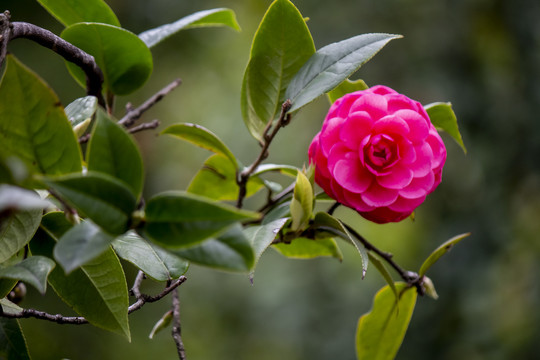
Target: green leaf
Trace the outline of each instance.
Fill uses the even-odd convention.
[[[438,261],[440,257],[441,257],[449,251],[451,250],[451,248],[462,240],[470,235],[470,233],[465,233],[456,236],[450,239],[444,243],[434,250],[424,262],[421,267],[419,271],[419,276],[422,277],[433,264]]]
[[[396,283],[396,287],[400,295],[399,306],[396,302],[392,291],[388,285],[384,287],[376,294],[372,310],[368,313],[363,315],[359,320],[356,336],[356,348],[358,360],[390,360],[394,359],[403,340],[415,306],[417,296],[415,288],[407,288],[405,283]]]
[[[172,310],[169,310],[158,320],[152,329],[150,335],[149,333],[149,338],[152,339],[156,334],[165,329],[171,324],[173,318],[173,314]]]
[[[296,7],[288,0],[277,0],[272,3],[259,26],[254,38],[251,50],[250,59],[244,75],[241,96],[241,106],[243,118],[250,133],[259,141],[268,122],[274,120],[281,110],[282,103],[286,100],[285,91],[292,78],[315,51],[312,38],[304,19]]]
[[[63,268],[67,275],[77,268],[92,260],[107,250],[114,238],[110,235],[104,232],[96,225],[90,221],[85,221],[69,229],[58,241],[54,249],[53,256]]]
[[[130,231],[115,240],[112,245],[118,256],[134,265],[141,270],[148,276],[158,281],[165,281],[178,278],[186,272],[189,264],[184,260],[169,252],[155,245],[148,242],[133,231]]]
[[[0,306],[1,306],[4,313],[9,314],[15,314],[19,313],[23,311],[23,308],[5,298],[0,298]]]
[[[394,294],[396,302],[400,301],[399,300],[399,295],[396,288],[394,281],[392,277],[385,266],[382,261],[380,261],[378,257],[370,252],[368,252],[369,259],[370,261],[375,267],[383,277]]]
[[[342,97],[347,94],[361,90],[365,90],[369,88],[367,84],[361,79],[356,80],[352,81],[346,78],[342,83],[332,90],[327,93],[330,103],[334,103],[337,99]]]
[[[365,277],[369,263],[369,257],[365,247],[360,240],[353,236],[351,236],[349,232],[343,224],[336,218],[324,212],[320,212],[315,215],[313,227],[322,231],[327,231],[334,235],[338,236],[354,245],[358,251],[361,257],[362,263],[362,279]]]
[[[53,189],[69,203],[73,205],[83,216],[86,216],[106,231],[114,235],[120,235],[126,231],[132,214],[136,207],[136,199],[127,186],[115,179],[105,174],[94,172],[88,172],[86,175],[76,174],[53,178],[44,178],[43,181]]]
[[[284,243],[279,243],[271,246],[276,250],[283,255],[290,258],[303,259],[310,259],[318,257],[333,257],[341,261],[342,261],[343,257],[342,253],[334,239],[330,238],[314,240],[300,237],[293,240],[290,244]]]
[[[10,212],[6,215],[0,216],[0,263],[4,262],[15,254],[27,244],[31,239],[39,226],[42,216],[43,209],[38,208],[38,209]]]
[[[235,200],[238,198],[239,188],[236,181],[237,175],[237,169],[228,158],[220,154],[215,154],[206,160],[204,164],[191,181],[187,190],[190,193],[207,197],[216,200]],[[251,176],[247,183],[247,188],[246,197],[252,196],[264,186],[263,181],[259,178],[255,176]]]
[[[232,164],[237,168],[239,165],[234,155],[226,145],[213,133],[209,130],[197,124],[183,123],[170,126],[161,132],[164,134],[172,135],[200,147],[222,155],[229,159]]]
[[[176,249],[191,246],[211,237],[215,236],[236,222],[244,220],[254,220],[260,216],[256,213],[238,209],[229,205],[216,202],[207,198],[183,192],[167,192],[156,196],[149,201],[146,208],[146,224],[144,232],[151,240],[168,248]]]
[[[100,172],[107,174],[119,180],[123,181],[125,185],[129,186],[136,198],[140,197],[143,188],[144,172],[142,158],[138,148],[131,135],[127,133],[123,127],[112,121],[104,111],[100,109],[97,111],[96,124],[93,130],[88,147],[87,154],[88,170]]]
[[[95,22],[121,26],[115,14],[103,0],[38,0],[39,3],[51,14],[63,24],[67,26],[77,23],[84,22]]]
[[[8,54],[6,69],[0,85],[0,145],[0,158],[16,157],[23,161],[31,172],[53,175],[82,171],[80,148],[58,98],[54,93],[41,79],[12,56]]]
[[[444,131],[450,135],[462,149],[466,155],[467,151],[463,142],[462,137],[459,130],[456,116],[452,108],[451,103],[446,103],[438,102],[436,103],[429,104],[424,107],[429,116],[432,123],[438,130]]]
[[[287,218],[282,218],[270,222],[264,225],[248,227],[243,230],[246,238],[250,240],[252,247],[254,251],[254,262],[253,267],[254,269],[263,253],[272,243],[276,237],[279,232],[288,220]]]
[[[71,103],[65,108],[65,113],[72,125],[73,129],[77,136],[82,136],[90,124],[93,117],[98,107],[97,98],[93,96],[86,96],[75,100]]]
[[[400,35],[382,34],[375,34],[365,34],[357,36],[335,43],[326,46],[320,49],[308,60],[291,81],[286,93],[286,98],[292,100],[292,106],[289,111],[291,112],[297,110],[311,102],[320,96],[328,92],[336,87],[360,68],[365,63],[370,59],[391,40],[402,37]]]
[[[30,360],[30,356],[27,347],[26,342],[19,323],[17,319],[12,319],[0,317],[0,355],[2,359],[11,360]]]
[[[90,323],[103,329],[123,335],[130,339],[130,334],[128,320],[128,291],[124,273],[120,263],[113,250],[108,248],[103,254],[67,275],[57,266],[49,276],[48,281],[60,298],[80,315],[85,317]],[[53,212],[45,215],[40,228],[30,245],[33,254],[52,257],[53,248],[58,240],[71,226],[62,212]]]
[[[253,267],[254,261],[254,256],[250,241],[243,234],[241,225],[235,224],[224,233],[218,237],[207,240],[197,246],[182,250],[175,251],[176,254],[194,263],[221,270],[247,272]]]
[[[294,231],[300,230],[305,228],[311,218],[313,210],[313,191],[312,186],[305,174],[298,170],[294,192],[293,199],[290,206],[292,219],[291,229]]]
[[[264,164],[257,166],[257,169],[253,172],[252,176],[256,176],[267,172],[275,171],[287,175],[294,177],[296,177],[299,170],[298,168],[290,165],[265,164]]]
[[[276,206],[265,215],[262,221],[262,225],[264,225],[269,224],[269,223],[279,219],[284,218],[290,219],[290,205],[291,201],[286,201]]]
[[[32,256],[20,262],[7,268],[0,269],[0,278],[16,280],[20,280],[35,287],[42,295],[46,293],[47,277],[55,266],[54,260],[41,256]]]
[[[237,22],[235,14],[232,10],[224,8],[215,9],[200,11],[180,19],[172,23],[163,25],[156,28],[145,31],[138,36],[150,48],[161,42],[170,36],[181,30],[200,27],[208,27],[227,26],[237,31],[240,31],[240,27]]]
[[[72,25],[66,28],[61,34],[62,38],[93,56],[104,75],[104,86],[116,95],[127,95],[141,87],[148,80],[153,68],[152,55],[147,46],[134,34],[122,28],[105,24],[84,22]],[[85,86],[85,76],[82,70],[74,64],[66,62],[69,71],[81,85]]]
[[[46,200],[42,200],[36,192],[15,186],[4,184],[0,185],[0,214],[7,211],[44,209],[52,204]]]
[[[0,279],[0,299],[1,299],[7,296],[13,289],[17,284],[18,280],[4,279]]]

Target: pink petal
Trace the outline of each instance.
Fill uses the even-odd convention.
[[[354,102],[350,109],[350,112],[363,111],[368,112],[373,120],[377,120],[387,114],[387,102],[384,96],[371,93],[365,93],[364,95]]]
[[[389,205],[389,209],[399,212],[408,212],[410,213],[425,201],[426,195],[425,195],[418,198],[413,199],[409,199],[399,196],[398,198],[393,204]]]
[[[355,193],[345,190],[344,189],[343,193],[345,200],[344,204],[347,206],[354,208],[355,210],[359,212],[366,211],[370,211],[376,208],[374,207],[366,204],[363,200],[360,194]]]
[[[405,198],[410,199],[416,199],[426,195],[432,189],[435,179],[433,172],[429,172],[426,176],[419,178],[414,178],[408,186],[399,191],[399,195]]]
[[[325,122],[334,117],[339,117],[343,118],[347,117],[347,116],[350,111],[351,106],[361,95],[357,93],[352,93],[345,95],[334,102],[330,108],[325,120]]]
[[[394,166],[391,173],[387,175],[381,176],[377,176],[376,179],[379,184],[380,185],[386,188],[393,189],[401,189],[409,185],[413,179],[413,172],[409,168],[401,166]]]
[[[366,204],[371,206],[380,207],[386,206],[392,203],[397,199],[398,195],[398,191],[393,189],[388,189],[381,186],[376,182],[373,182],[369,188],[365,192],[361,194],[362,198]]]
[[[356,154],[349,152],[343,157],[342,157],[331,166],[333,176],[337,183],[345,189],[356,193],[360,193],[366,190],[371,184],[373,180],[373,176],[366,169],[362,167]],[[334,161],[335,156],[333,155],[338,152],[333,151],[331,154],[331,161]]]
[[[409,133],[409,126],[404,120],[399,117],[392,115],[387,115],[375,122],[372,128],[372,132],[375,134],[397,134],[406,137]]]
[[[415,162],[416,160],[416,153],[413,145],[409,140],[405,139],[402,138],[398,143],[398,149],[400,157],[400,163],[403,164],[410,164]]]
[[[431,148],[428,143],[425,143],[420,146],[415,147],[416,158],[415,162],[410,165],[410,169],[414,171],[414,177],[422,177],[426,175],[432,171],[432,167],[431,163],[433,158],[433,154]]]
[[[368,90],[371,91],[373,93],[381,95],[396,94],[398,93],[394,90],[386,86],[382,85],[376,85],[372,87]]]
[[[321,148],[325,156],[329,156],[328,155],[331,149],[334,144],[340,142],[339,135],[340,130],[342,124],[345,119],[337,117],[328,120],[323,126],[321,133],[319,137]]]
[[[404,110],[399,110],[393,113],[403,119],[408,125],[410,130],[408,138],[412,141],[416,142],[424,140],[428,135],[429,129],[427,120],[417,112],[411,110],[403,109]]]
[[[407,97],[403,95],[399,94],[396,94],[398,93],[386,96],[388,103],[388,112],[390,113],[394,113],[399,110],[408,109],[410,110],[417,111],[415,105],[412,101],[412,100]]]
[[[434,169],[439,167],[445,162],[446,158],[446,149],[442,140],[435,129],[434,132],[430,131],[427,141],[431,148],[433,154],[432,163],[432,168]]]
[[[379,224],[383,224],[391,222],[398,222],[406,218],[410,215],[410,212],[397,212],[392,210],[387,207],[380,207],[382,208],[377,208],[372,211],[368,212],[360,212],[360,216],[361,215],[368,220]]]
[[[350,114],[344,122],[341,128],[340,137],[349,148],[353,150],[357,150],[359,148],[360,144],[365,137],[370,133],[373,122],[370,116],[367,112],[363,111],[359,111]]]

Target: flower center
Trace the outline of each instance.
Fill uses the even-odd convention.
[[[382,175],[387,173],[388,168],[395,164],[399,159],[398,148],[396,143],[392,137],[383,134],[373,136],[370,141],[364,149],[364,158],[368,167],[375,175]]]

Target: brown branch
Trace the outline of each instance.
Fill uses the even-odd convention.
[[[160,124],[160,121],[156,119],[152,121],[151,122],[143,123],[137,126],[133,127],[129,129],[128,130],[129,133],[135,133],[146,130],[153,129],[157,128]]]
[[[186,360],[185,350],[181,335],[180,310],[180,302],[177,288],[172,293],[172,300],[173,322],[173,327],[171,333],[176,345],[178,355],[180,360]]]
[[[424,294],[424,290],[422,286],[423,278],[414,272],[405,270],[400,266],[393,260],[393,254],[383,251],[379,249],[368,241],[349,225],[343,223],[346,229],[361,242],[368,251],[372,251],[378,255],[383,259],[399,274],[401,278],[411,286],[415,286],[419,294],[422,295]]]
[[[140,287],[144,274],[141,276],[141,272],[139,272],[133,286],[132,291],[137,300],[128,309],[128,315],[136,311],[143,307],[147,303],[156,302],[174,290],[180,285],[188,279],[184,276],[181,276],[164,289],[162,292],[154,296],[143,294],[140,293]],[[51,321],[60,324],[87,324],[88,320],[83,317],[67,317],[60,314],[55,315],[33,309],[24,309],[18,313],[1,313],[0,316],[7,318],[34,318]]]
[[[181,84],[181,79],[176,79],[168,85],[155,94],[141,105],[137,108],[133,108],[129,104],[127,114],[123,118],[118,121],[118,123],[128,128],[134,124],[142,115],[142,114],[153,106],[169,93]]]
[[[10,22],[10,15],[9,11],[5,11],[0,17],[0,29],[1,33],[0,46],[0,67],[7,53],[7,43],[18,38],[25,38],[33,41],[55,52],[61,56],[66,60],[73,63],[81,68],[86,73],[86,78],[87,94],[97,97],[100,105],[105,107],[105,102],[101,92],[104,77],[102,72],[96,63],[94,57],[49,31],[35,25],[24,22]]]
[[[292,105],[291,100],[286,100],[282,105],[280,116],[271,133],[268,134],[272,126],[272,120],[267,124],[263,132],[263,141],[261,150],[258,156],[252,164],[237,175],[237,183],[239,187],[239,191],[236,207],[241,209],[247,190],[247,183],[250,177],[260,164],[264,160],[268,157],[268,148],[279,130],[290,122],[290,115],[288,112]]]

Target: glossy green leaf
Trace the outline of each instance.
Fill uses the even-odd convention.
[[[429,116],[432,123],[438,130],[444,131],[450,135],[462,149],[466,155],[467,151],[462,139],[462,137],[458,127],[457,119],[455,114],[450,103],[437,102],[437,103],[428,104],[424,107]]]
[[[39,225],[42,217],[43,210],[39,208],[38,209],[10,212],[4,215],[0,215],[0,263],[4,262],[15,254],[27,244],[31,240]]]
[[[18,282],[17,280],[7,279],[0,279],[0,299],[1,299],[7,296],[12,290]]]
[[[254,261],[254,254],[250,242],[243,233],[241,225],[237,224],[229,228],[226,232],[219,236],[205,241],[199,245],[182,250],[175,251],[175,253],[191,262],[201,265],[221,270],[247,272],[253,267]]]
[[[94,172],[89,172],[85,175],[77,174],[53,178],[45,178],[43,181],[77,209],[81,215],[86,216],[106,231],[114,235],[120,235],[126,231],[132,214],[136,207],[136,199],[128,187],[121,182],[105,174]]]
[[[152,339],[156,334],[165,329],[171,324],[173,318],[173,314],[172,310],[169,310],[158,320],[152,329],[150,335],[149,333],[149,338]]]
[[[316,240],[304,238],[295,238],[290,244],[280,243],[271,246],[276,250],[283,255],[290,258],[301,259],[310,259],[318,257],[333,257],[341,261],[343,257],[342,253],[334,239],[330,238]]]
[[[106,24],[85,22],[72,25],[66,28],[61,34],[62,38],[92,55],[104,74],[104,86],[113,93],[119,95],[126,95],[140,88],[148,79],[153,69],[153,62],[151,53],[147,46],[134,34],[122,28]],[[82,86],[85,86],[85,76],[82,70],[72,63],[66,62],[67,66],[70,72]]]
[[[368,253],[369,258],[371,265],[372,263],[375,267],[383,277],[394,294],[396,302],[400,301],[399,300],[399,295],[395,286],[394,280],[388,271],[386,267],[382,261],[380,261],[378,257],[369,252]]]
[[[138,36],[144,41],[146,45],[150,48],[161,42],[170,36],[182,30],[200,27],[209,27],[228,26],[235,30],[240,31],[240,27],[237,22],[235,14],[232,10],[224,8],[215,9],[200,11],[180,19],[172,23],[163,25],[156,28],[145,31]]]
[[[146,223],[144,232],[151,240],[168,248],[176,249],[194,245],[204,240],[217,235],[237,221],[258,219],[259,215],[253,212],[238,209],[229,205],[216,202],[207,198],[183,192],[166,192],[156,196],[149,201],[146,208]]]
[[[131,190],[137,199],[141,195],[143,187],[144,172],[142,158],[137,145],[130,134],[128,134],[124,128],[111,120],[105,112],[101,109],[97,111],[96,123],[93,129],[87,151],[88,170],[100,172],[104,173],[124,182]]]
[[[368,253],[365,247],[360,240],[355,237],[351,235],[344,225],[336,218],[324,212],[320,212],[315,215],[313,226],[316,229],[323,231],[327,231],[333,234],[338,236],[354,245],[358,251],[361,257],[362,263],[362,279],[365,277],[369,263],[369,258]]]
[[[267,164],[263,164],[259,166],[258,166],[254,172],[253,171],[253,176],[255,176],[268,172],[280,172],[280,173],[294,177],[296,177],[299,169],[293,166],[289,165]]]
[[[52,204],[46,200],[42,200],[36,192],[15,186],[4,184],[0,185],[0,214],[7,211],[45,209]]]
[[[356,80],[352,81],[346,78],[342,83],[332,90],[327,93],[330,103],[334,103],[337,99],[342,97],[347,94],[361,90],[365,90],[369,88],[365,82],[361,79]]]
[[[85,132],[91,121],[98,107],[97,98],[93,96],[86,96],[75,100],[67,106],[66,105],[65,111],[66,115],[71,123],[74,130],[77,136],[81,136]]]
[[[400,35],[382,34],[363,34],[335,43],[326,46],[318,50],[305,64],[298,72],[291,81],[286,93],[286,98],[292,100],[292,106],[290,112],[297,110],[311,102],[320,96],[328,92],[336,87],[360,68],[365,63],[369,60],[391,40],[402,37]]]
[[[249,131],[256,139],[261,140],[262,133],[267,124],[278,116],[281,110],[281,106],[286,99],[285,92],[291,79],[315,51],[312,38],[304,19],[296,7],[288,0],[277,0],[272,3],[259,26],[254,38],[251,50],[250,59],[244,75],[241,96],[241,106],[243,118]]]
[[[40,256],[32,256],[12,266],[0,269],[0,278],[6,279],[19,280],[31,285],[37,289],[40,293],[45,294],[47,282],[47,277],[55,266],[54,261],[46,257]]]
[[[187,123],[182,123],[178,124],[175,124],[162,131],[162,134],[167,134],[172,135],[200,147],[222,155],[229,159],[236,168],[239,166],[237,161],[234,155],[226,145],[213,133],[209,130],[199,125]]]
[[[415,288],[407,288],[407,285],[403,283],[396,283],[396,287],[400,295],[399,305],[396,303],[394,295],[389,286],[385,286],[376,294],[372,310],[368,313],[363,315],[359,320],[356,336],[356,348],[358,360],[390,360],[394,359],[403,340],[413,312],[416,302],[417,294]]]
[[[12,319],[0,317],[0,358],[8,360],[29,360],[31,359],[27,348],[26,341],[19,323],[17,319]]]
[[[288,220],[287,218],[282,218],[270,222],[263,225],[257,226],[248,227],[243,230],[245,236],[251,243],[252,247],[254,251],[254,263],[253,268],[254,268],[265,250],[270,246],[276,237],[279,232]]]
[[[19,313],[23,311],[23,308],[5,298],[0,298],[0,306],[1,306],[4,313],[10,314],[14,314]]]
[[[119,257],[131,263],[144,272],[148,276],[158,281],[165,281],[178,278],[186,272],[189,265],[186,261],[167,251],[145,240],[133,231],[130,231],[113,241],[113,247]]]
[[[0,85],[0,158],[16,157],[23,161],[30,171],[43,174],[55,175],[82,171],[81,156],[79,145],[57,96],[40,78],[11,55],[7,55],[6,69]]]
[[[108,248],[104,253],[68,275],[59,267],[55,268],[49,276],[48,281],[60,298],[80,315],[85,317],[90,323],[96,326],[125,336],[130,340],[130,334],[128,320],[128,291],[125,276],[121,265],[113,250]],[[30,244],[31,250],[34,255],[40,255],[52,257],[53,248],[58,240],[72,225],[67,221],[63,213],[59,212],[47,213],[43,218],[42,224],[36,235]]]
[[[432,265],[436,263],[439,259],[441,257],[449,251],[451,250],[451,248],[462,240],[470,235],[470,233],[465,233],[456,236],[450,239],[444,243],[434,250],[424,262],[421,267],[419,271],[419,277],[423,276]]]
[[[313,189],[311,184],[305,174],[300,171],[298,171],[295,184],[293,198],[290,209],[291,209],[292,222],[291,229],[295,231],[305,228],[311,218],[313,210]]]
[[[57,262],[63,267],[64,271],[68,274],[77,268],[92,260],[104,252],[108,249],[114,237],[104,232],[96,225],[90,221],[85,221],[69,229],[58,241],[54,249],[53,255]]]
[[[67,26],[77,23],[84,22],[95,22],[121,26],[115,14],[103,0],[37,0],[45,9],[62,23]]]
[[[202,167],[197,173],[191,181],[188,187],[187,192],[203,196],[216,200],[235,200],[238,198],[239,188],[236,181],[237,175],[237,169],[228,158],[220,154],[215,154],[206,160]],[[252,196],[264,186],[263,181],[256,176],[251,176],[247,182],[246,193],[246,197]]]

